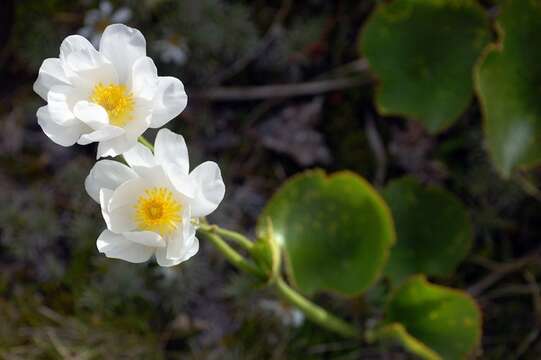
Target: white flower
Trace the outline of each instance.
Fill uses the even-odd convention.
[[[159,128],[178,115],[187,106],[187,98],[182,81],[173,77],[162,77],[157,75],[157,70],[152,59],[146,56],[146,40],[139,31],[121,24],[114,24],[106,28],[101,39],[98,52],[86,39],[79,35],[68,36],[61,44],[59,58],[50,58],[45,60],[40,68],[38,78],[34,84],[34,91],[47,101],[48,105],[41,107],[37,112],[38,122],[45,134],[58,144],[69,147],[75,143],[83,145],[99,141],[97,157],[114,156],[124,153],[137,144],[137,139],[148,128]]]
[[[177,65],[182,65],[186,62],[187,58],[187,51],[186,46],[181,40],[178,36],[173,35],[165,39],[157,41],[155,44],[155,49],[159,52],[161,60],[165,63],[173,63]]]
[[[145,262],[154,254],[160,266],[173,266],[192,257],[198,251],[199,243],[195,235],[196,229],[193,221],[214,211],[224,197],[225,189],[218,164],[208,161],[203,163],[190,172],[187,148],[183,138],[167,129],[161,129],[157,134],[154,154],[145,146],[138,144],[123,155],[129,167],[117,161],[107,160],[98,161],[91,170],[85,182],[85,187],[89,195],[101,205],[102,213],[107,226],[97,239],[97,247],[100,252],[111,258],[116,258],[135,263]]]
[[[84,26],[79,30],[79,34],[89,39],[92,44],[97,47],[101,36],[106,26],[115,23],[126,23],[132,18],[132,11],[126,7],[122,7],[113,12],[113,5],[108,1],[103,1],[99,3],[99,8],[90,10],[86,14],[84,20]]]

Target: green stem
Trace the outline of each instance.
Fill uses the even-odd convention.
[[[243,235],[234,231],[224,229],[216,225],[200,224],[199,226],[199,230],[206,233],[213,233],[235,242],[246,250],[251,251],[255,244]]]
[[[276,280],[276,286],[278,291],[287,301],[296,306],[311,320],[323,327],[349,338],[361,338],[361,334],[358,329],[344,321],[336,317],[317,305],[305,298],[287,285],[283,279],[279,276]]]
[[[139,142],[144,145],[148,148],[153,152],[154,151],[154,147],[144,136],[140,136],[138,139]]]
[[[226,257],[228,261],[236,267],[241,270],[249,273],[258,277],[263,277],[264,275],[260,269],[250,262],[237,252],[231,247],[219,236],[215,234],[210,232],[202,231],[201,233],[205,235],[210,242]]]
[[[442,357],[424,344],[408,333],[402,324],[396,323],[391,323],[366,332],[365,339],[369,344],[380,340],[391,339],[396,341],[404,346],[408,350],[422,359],[427,360],[442,360]]]

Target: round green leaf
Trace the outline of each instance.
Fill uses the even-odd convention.
[[[390,246],[394,243],[394,229],[389,210],[382,199],[371,186],[361,177],[349,172],[340,172],[328,177],[321,171],[309,171],[290,179],[272,198],[263,212],[258,223],[259,229],[265,225],[265,218],[270,217],[273,225],[275,240],[285,249],[287,269],[292,281],[301,291],[310,294],[320,290],[333,290],[349,295],[358,294],[375,282],[382,271],[387,258]]]
[[[525,167],[534,165],[541,162],[541,50],[537,45],[541,31],[541,1],[537,0],[517,1],[505,1],[497,22],[502,42],[489,47],[485,57],[476,70],[476,83],[485,119],[484,129],[489,151],[496,166],[505,177],[509,176],[515,167]]]
[[[421,122],[430,132],[434,133],[449,127],[468,106],[473,93],[472,78],[473,67],[482,50],[489,41],[488,21],[481,7],[474,0],[396,0],[378,7],[367,22],[361,38],[361,49],[380,81],[375,100],[379,112],[385,115],[401,115]]]
[[[432,186],[424,186],[412,178],[406,177],[390,182],[382,192],[392,212],[397,233],[397,244],[393,247],[385,272],[392,280],[399,281],[410,275],[417,273],[423,273],[435,276],[443,276],[451,274],[457,265],[468,253],[472,243],[473,232],[471,223],[466,210],[460,200],[446,190]]]
[[[478,345],[481,334],[481,313],[474,300],[464,292],[428,283],[424,277],[419,275],[411,278],[400,287],[392,296],[386,310],[386,322],[390,324],[401,324],[405,329],[407,333],[434,351],[444,359],[454,360],[467,358]],[[405,344],[398,335],[396,339]]]

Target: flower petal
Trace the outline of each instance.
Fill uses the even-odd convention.
[[[105,84],[118,83],[118,75],[112,63],[111,63],[96,50],[86,50],[70,53],[67,57],[66,63],[69,70],[67,76],[71,83],[79,88],[84,90],[86,94],[85,98],[88,98],[96,84],[101,83]]]
[[[138,199],[144,192],[148,185],[143,179],[139,178],[135,178],[124,183],[119,186],[115,191],[112,198],[111,198],[109,210],[112,212],[116,209],[122,207],[130,206],[135,207]]]
[[[158,164],[162,165],[166,171],[166,172],[173,167],[177,167],[183,174],[188,174],[189,170],[189,160],[187,147],[183,136],[174,133],[168,129],[160,129],[156,137],[155,144],[155,158]]]
[[[76,103],[74,107],[73,112],[76,117],[95,130],[100,129],[109,124],[109,120],[108,115],[105,109],[100,105],[83,100]]]
[[[100,51],[107,59],[113,63],[118,75],[120,83],[127,83],[131,73],[133,65],[138,58],[146,56],[146,42],[144,37],[139,30],[120,24],[108,25],[104,32],[100,41]]]
[[[147,246],[156,247],[165,247],[166,243],[164,239],[158,234],[154,232],[148,231],[135,231],[133,232],[127,232],[123,234],[126,238],[136,243]]]
[[[157,69],[152,59],[146,56],[138,59],[133,65],[129,86],[133,94],[137,97],[141,97],[146,99],[152,101],[158,89],[158,80]]]
[[[57,58],[49,58],[44,60],[39,70],[38,77],[33,86],[33,90],[40,96],[45,100],[47,100],[47,93],[53,86],[58,85],[69,85],[69,81],[66,76],[61,60]]]
[[[108,230],[104,230],[98,238],[96,244],[99,252],[104,253],[107,257],[124,260],[133,263],[139,263],[148,261],[154,252],[154,248],[142,245],[129,240],[120,234],[116,234]]]
[[[37,113],[38,123],[46,135],[54,142],[65,147],[74,145],[82,134],[88,130],[88,127],[79,121],[80,120],[73,119],[62,124],[58,124],[51,115],[49,106],[43,106],[38,109]]]
[[[182,228],[175,232],[172,236],[168,238],[167,245],[166,258],[170,260],[181,260],[183,261],[187,259],[186,255],[194,251],[192,249],[194,242],[196,230],[195,227],[191,222],[190,219],[184,219],[183,223]]]
[[[85,180],[85,188],[90,197],[99,203],[100,201],[100,194],[99,196],[100,189],[104,189],[115,190],[122,184],[137,177],[136,173],[127,166],[119,162],[110,160],[100,160],[93,166]]]
[[[183,261],[179,259],[177,259],[171,260],[166,257],[166,247],[159,247],[161,248],[156,248],[155,255],[158,265],[164,267],[169,267],[174,266],[179,264]]]
[[[109,156],[114,157],[124,153],[129,150],[136,145],[137,141],[136,139],[129,139],[124,135],[107,140],[100,141],[98,145],[97,154],[97,159]]]
[[[112,63],[99,53],[89,41],[80,35],[70,35],[62,43],[60,49],[60,59],[63,63],[66,76],[72,84],[85,89],[88,94],[97,82],[109,83],[114,83],[118,82],[117,74]]]
[[[60,49],[60,60],[66,62],[69,55],[74,52],[83,51],[89,51],[96,50],[88,40],[82,36],[78,35],[71,35],[66,37],[61,44]]]
[[[107,126],[87,134],[83,134],[78,141],[78,144],[82,145],[86,145],[94,142],[107,141],[122,135],[125,133],[125,130],[122,128],[114,126]]]
[[[123,156],[127,163],[132,167],[136,166],[143,167],[153,167],[157,165],[155,161],[154,156],[150,150],[145,146],[139,143],[123,154]]]
[[[99,189],[99,201],[103,218],[106,223],[108,229],[110,230],[111,228],[110,216],[109,211],[109,206],[110,200],[114,192],[112,190],[104,188]]]
[[[177,116],[184,110],[187,105],[187,96],[182,83],[179,79],[172,77],[158,77],[158,87],[157,92],[155,95],[151,122],[150,127],[155,128],[161,127],[169,121]]]
[[[109,203],[109,216],[108,229],[116,233],[121,233],[130,232],[136,230],[137,226],[135,220],[135,209],[134,205],[130,204],[122,206],[117,206],[113,208],[113,205],[118,205],[113,202],[115,194],[113,194]],[[137,200],[137,197],[134,198]]]
[[[190,178],[197,184],[195,198],[191,204],[192,217],[197,217],[206,216],[215,210],[223,199],[225,194],[225,185],[223,181],[219,167],[215,162],[208,161],[201,164],[190,173]]]
[[[65,85],[56,85],[49,90],[47,98],[49,113],[53,121],[61,125],[65,125],[80,121],[75,121],[75,116],[71,110],[74,99],[75,92],[73,87]]]

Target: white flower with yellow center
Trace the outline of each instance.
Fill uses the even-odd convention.
[[[85,187],[89,195],[101,205],[102,214],[108,227],[99,235],[96,248],[110,258],[116,258],[135,263],[145,262],[155,255],[159,266],[172,266],[188,259],[196,253],[199,247],[194,220],[207,215],[214,211],[224,197],[225,188],[218,165],[211,161],[204,162],[189,173],[188,152],[183,137],[174,133],[167,129],[161,129],[156,137],[154,154],[144,146],[139,143],[123,155],[129,167],[117,161],[107,160],[98,161],[91,170],[85,182]]]
[[[37,114],[39,124],[47,136],[61,146],[70,146],[76,143],[83,145],[99,141],[97,157],[114,156],[124,153],[137,144],[137,139],[148,128],[159,128],[182,112],[187,104],[187,98],[182,82],[174,77],[162,77],[157,75],[157,70],[152,59],[146,56],[146,40],[139,31],[121,24],[115,24],[107,27],[102,35],[98,51],[81,35],[69,35],[61,44],[59,58],[46,59],[40,68],[38,78],[34,84],[34,91],[47,101],[47,105],[38,109]]]

